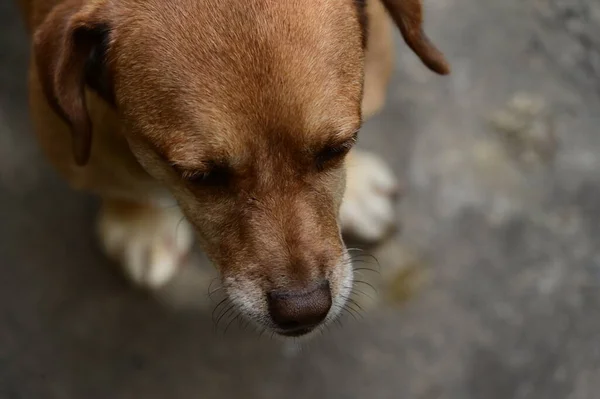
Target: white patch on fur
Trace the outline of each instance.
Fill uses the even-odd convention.
[[[378,242],[388,234],[395,224],[394,198],[398,191],[398,184],[395,176],[382,159],[370,153],[355,150],[347,162],[347,185],[346,190],[340,211],[340,222],[343,232],[350,234],[359,239],[371,242]]]
[[[226,293],[231,301],[244,316],[262,327],[274,328],[268,312],[268,307],[265,293],[256,282],[245,278],[229,277],[224,278],[224,285]]]
[[[159,288],[168,282],[176,273],[184,257],[191,249],[194,237],[193,231],[187,220],[182,219],[182,215],[177,207],[163,209],[157,208],[156,212],[146,212],[137,217],[122,218],[109,212],[102,212],[99,219],[98,230],[101,243],[107,255],[121,265],[127,277],[138,285],[149,288]]]
[[[332,305],[328,315],[323,323],[325,325],[334,320],[341,312],[346,304],[347,300],[351,294],[353,282],[353,269],[349,254],[347,250],[344,250],[343,258],[338,266],[334,269],[329,277],[331,292],[332,290]]]
[[[231,301],[242,315],[262,328],[267,328],[276,332],[277,330],[269,315],[266,294],[257,283],[248,279],[237,277],[227,277],[223,280],[226,293]],[[336,319],[343,309],[351,293],[353,281],[353,269],[348,252],[345,250],[342,258],[339,263],[327,278],[329,279],[332,298],[332,305],[330,310],[324,321],[313,331],[301,337],[294,337],[293,340],[301,340],[312,337],[315,333],[319,331],[326,325]],[[285,340],[289,340],[291,338],[275,335]]]

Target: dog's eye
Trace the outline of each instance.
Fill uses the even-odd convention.
[[[317,167],[320,171],[339,164],[345,156],[350,150],[353,146],[356,140],[355,136],[354,138],[345,142],[341,144],[328,146],[321,150],[317,155]]]
[[[207,187],[221,187],[225,186],[229,183],[231,176],[231,172],[229,168],[221,165],[211,165],[211,167],[203,171],[186,171],[182,172],[182,175],[185,180],[195,185]]]

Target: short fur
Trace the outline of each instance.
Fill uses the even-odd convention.
[[[392,65],[391,29],[386,10],[393,18],[408,44],[430,69],[441,74],[449,73],[447,63],[422,32],[421,0],[244,0],[21,0],[21,5],[33,38],[30,84],[31,112],[41,146],[51,162],[75,188],[98,194],[104,202],[99,224],[107,247],[113,245],[107,237],[116,225],[141,237],[157,224],[171,219],[162,206],[174,197],[199,238],[202,246],[221,272],[229,296],[248,317],[271,328],[263,293],[276,289],[299,290],[321,279],[329,279],[334,302],[329,321],[344,303],[352,281],[352,272],[341,236],[338,216],[346,184],[345,155],[353,144],[362,121],[382,108]]]

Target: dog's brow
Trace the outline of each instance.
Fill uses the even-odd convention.
[[[193,143],[183,141],[176,145],[172,146],[168,149],[166,145],[160,145],[150,142],[150,145],[161,160],[177,170],[184,170],[198,172],[202,172],[210,169],[216,164],[226,164],[227,160],[224,156],[213,152],[207,153],[206,149],[192,145]]]
[[[222,160],[203,160],[197,159],[192,162],[186,161],[172,161],[168,162],[172,167],[180,173],[202,173],[207,172],[211,170],[216,166],[220,166],[225,167],[229,164]]]

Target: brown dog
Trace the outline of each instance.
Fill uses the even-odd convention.
[[[334,318],[345,303],[352,284],[352,268],[339,231],[351,232],[366,240],[380,240],[393,222],[392,200],[396,181],[386,166],[375,156],[351,150],[362,120],[382,107],[392,66],[391,30],[386,8],[407,42],[428,67],[441,74],[448,73],[447,63],[422,32],[421,0],[294,0],[20,0],[33,40],[30,85],[31,110],[39,140],[51,162],[74,187],[98,194],[104,202],[99,219],[99,235],[106,253],[117,260],[134,283],[150,287],[160,286],[173,276],[181,259],[191,247],[194,229],[206,253],[219,268],[227,295],[247,318],[282,335],[301,336]]]

